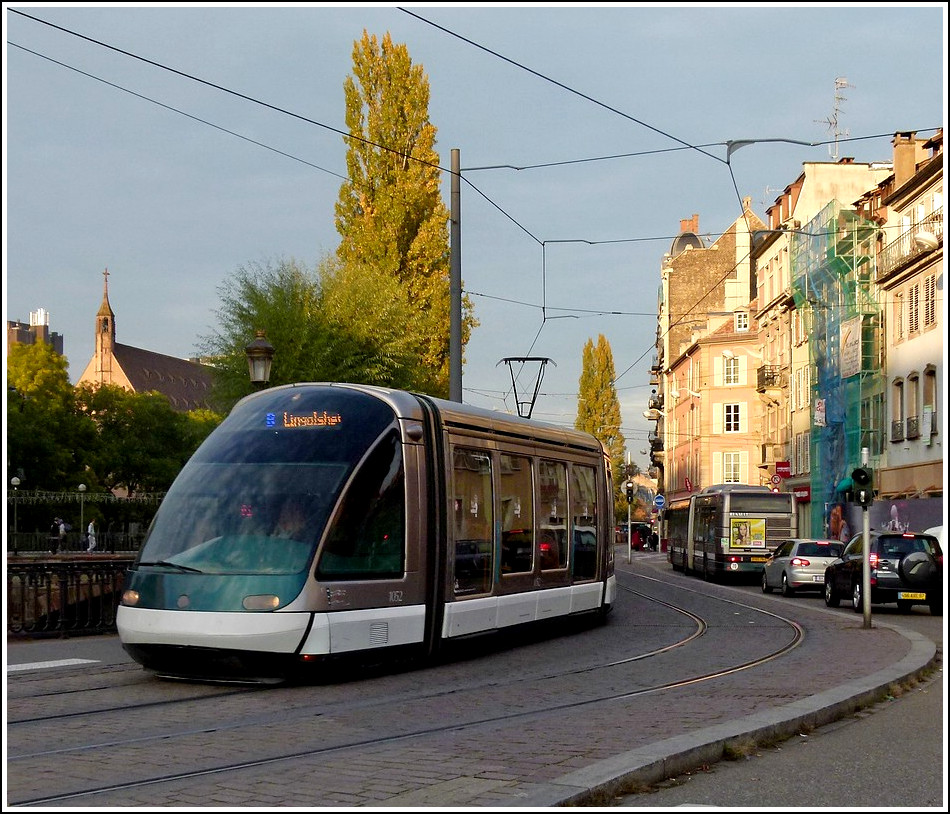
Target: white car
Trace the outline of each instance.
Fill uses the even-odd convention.
[[[832,562],[842,555],[844,543],[833,540],[806,538],[794,538],[786,541],[776,548],[763,567],[761,588],[764,593],[769,593],[776,588],[780,589],[783,596],[790,597],[798,591],[812,590],[817,591],[823,590],[825,569]]]

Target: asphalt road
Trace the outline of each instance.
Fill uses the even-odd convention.
[[[878,811],[883,808],[902,807],[948,811],[946,687],[942,657],[946,617],[932,617],[925,608],[915,608],[912,614],[901,614],[891,606],[872,606],[872,626],[878,621],[909,629],[934,640],[938,647],[939,669],[918,685],[906,688],[900,696],[888,699],[848,717],[735,760],[718,762],[700,770],[669,779],[656,787],[614,799],[612,806],[635,808],[721,807],[726,808],[825,808],[836,810],[858,807]],[[805,595],[779,601],[824,607],[822,597]],[[829,613],[854,614],[850,608],[825,609]],[[759,592],[755,585],[738,589]]]

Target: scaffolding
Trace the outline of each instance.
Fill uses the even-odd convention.
[[[874,289],[876,225],[832,200],[810,223],[791,235],[790,260],[793,299],[807,325],[813,415],[810,442],[811,528],[824,529],[827,507],[847,499],[851,471],[862,463],[862,449],[869,449],[869,464],[873,469],[883,450],[885,378],[882,368],[882,320]]]

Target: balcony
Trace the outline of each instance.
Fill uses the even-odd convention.
[[[663,411],[664,399],[662,395],[655,395],[648,400],[648,410],[654,410]]]
[[[928,248],[925,241],[914,240],[922,232],[927,232],[936,237],[939,243],[943,243],[943,210],[941,206],[921,221],[905,231],[895,240],[882,249],[878,257],[877,268],[878,280],[882,279],[905,263],[932,250]]]
[[[756,388],[759,394],[771,389],[782,389],[782,384],[781,367],[777,365],[762,365],[757,370],[757,381]]]
[[[920,437],[920,420],[918,416],[914,416],[906,418],[906,431],[905,435],[906,439],[916,439]]]
[[[905,437],[904,432],[904,420],[894,420],[891,422],[890,437],[890,442],[898,442],[903,441]]]

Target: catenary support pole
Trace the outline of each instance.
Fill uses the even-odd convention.
[[[450,332],[449,351],[450,371],[449,390],[450,400],[462,403],[462,383],[461,288],[460,221],[460,155],[458,149],[452,149],[451,154],[450,273]]]

